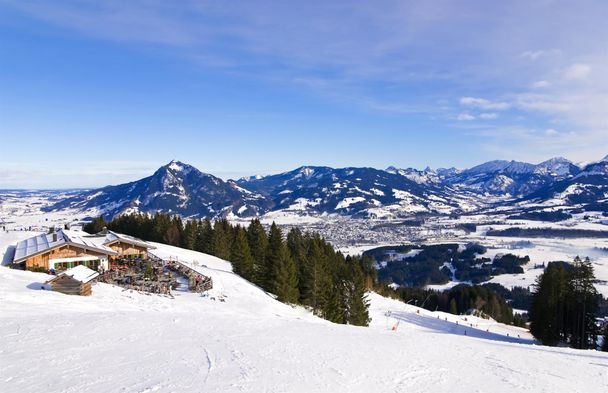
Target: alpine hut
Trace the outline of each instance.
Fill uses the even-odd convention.
[[[57,276],[46,282],[50,284],[53,290],[59,292],[70,295],[90,296],[92,293],[92,283],[99,275],[99,273],[83,265],[79,265],[65,271]]]
[[[35,236],[17,243],[13,263],[19,265],[28,270],[49,270],[62,271],[80,265],[84,265],[95,270],[102,268],[106,271],[109,267],[109,261],[117,258],[136,257],[147,258],[148,250],[156,248],[144,241],[131,236],[121,234],[106,230],[92,235],[82,231],[60,230],[59,231]]]

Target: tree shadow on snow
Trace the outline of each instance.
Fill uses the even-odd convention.
[[[410,313],[393,312],[391,316],[396,319],[411,324],[430,330],[441,333],[472,337],[486,340],[524,344],[534,344],[533,340],[495,333],[470,326],[466,324],[458,324],[439,318]]]

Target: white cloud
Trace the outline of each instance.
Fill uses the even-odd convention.
[[[523,127],[500,127],[486,128],[472,131],[473,134],[486,138],[486,142],[479,145],[490,155],[507,157],[513,159],[531,162],[539,162],[555,156],[563,156],[575,161],[589,160],[589,157],[605,157],[608,146],[603,142],[605,137],[602,133],[585,130],[557,130],[552,128],[546,129],[534,129]]]
[[[532,88],[539,89],[548,87],[552,84],[551,83],[545,80],[540,80],[538,81],[537,81],[532,84]]]
[[[581,63],[576,63],[567,68],[564,73],[565,78],[575,80],[580,79],[584,79],[588,77],[591,71],[591,67],[587,64]]]
[[[486,110],[505,110],[510,108],[510,104],[506,102],[494,102],[483,98],[471,97],[460,97],[460,103],[462,106],[466,106],[478,108]]]
[[[461,113],[455,118],[459,121],[470,121],[475,120],[475,117],[472,115],[468,113]]]
[[[479,116],[480,119],[489,120],[498,118],[498,114],[496,113],[491,112],[489,113],[481,113]]]
[[[520,53],[520,57],[528,60],[535,61],[543,57],[561,55],[561,50],[557,49],[552,49],[548,50],[527,51]]]
[[[573,103],[569,99],[567,100],[562,97],[558,97],[554,95],[546,94],[523,93],[516,97],[516,104],[517,108],[527,111],[537,111],[552,114],[561,114],[570,111]]]

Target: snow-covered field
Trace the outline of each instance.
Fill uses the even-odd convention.
[[[182,291],[172,298],[126,291],[104,284],[95,284],[92,297],[74,297],[37,289],[47,275],[0,268],[0,391],[5,392],[240,392],[244,391],[305,392],[430,392],[511,391],[558,392],[562,391],[601,392],[608,388],[608,353],[544,347],[531,344],[531,337],[524,330],[475,318],[430,312],[370,293],[372,323],[369,328],[335,325],[315,317],[302,308],[294,308],[275,301],[271,296],[230,272],[230,264],[210,256],[159,244],[158,255],[180,259],[213,277],[215,287],[209,298]],[[222,294],[227,301],[211,300]]]
[[[535,268],[535,265],[541,265],[553,261],[564,261],[571,262],[578,256],[582,258],[590,257],[596,277],[599,281],[596,285],[597,289],[604,297],[608,297],[608,239],[588,239],[584,238],[572,239],[559,239],[541,238],[535,239],[475,236],[471,236],[469,240],[478,242],[488,247],[487,257],[493,257],[498,254],[505,254],[510,253],[520,256],[530,256],[530,262],[523,266],[524,274],[509,274],[496,276],[490,281],[499,283],[508,288],[515,286],[527,287],[535,283],[536,278],[543,272],[542,268]]]

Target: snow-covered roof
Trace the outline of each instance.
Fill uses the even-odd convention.
[[[69,230],[60,230],[54,233],[42,234],[24,240],[17,243],[13,262],[18,263],[30,257],[50,250],[57,247],[67,244],[75,245],[81,247],[109,255],[117,255],[117,252],[107,245],[117,241],[120,241],[154,250],[154,246],[140,239],[111,231],[105,231],[95,235],[91,235],[83,231]]]
[[[60,230],[53,233],[41,234],[18,242],[15,249],[14,262],[18,263],[28,258],[33,256],[67,244],[74,245],[109,255],[115,255],[118,253],[105,245],[105,237],[99,236],[92,236],[80,231]]]
[[[69,242],[76,244],[82,245],[89,248],[95,248],[103,251],[108,252],[113,255],[117,253],[114,250],[106,246],[107,240],[105,236],[90,235],[85,232],[79,231],[62,230],[61,232],[67,237]]]
[[[58,233],[38,235],[18,242],[15,249],[14,261],[18,261],[53,248],[66,243],[66,241],[62,233],[58,231]]]
[[[65,271],[47,282],[51,282],[63,276],[67,276],[71,277],[75,280],[80,282],[84,284],[94,279],[99,276],[99,273],[83,265],[79,265]]]
[[[116,241],[120,241],[148,248],[149,249],[154,249],[155,247],[149,243],[135,237],[123,234],[121,234],[108,230],[105,236],[105,240],[104,244],[109,244]]]

